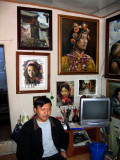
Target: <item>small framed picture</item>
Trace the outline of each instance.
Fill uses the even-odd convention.
[[[96,79],[83,79],[85,80],[78,79],[78,96],[85,95],[96,95],[97,93],[96,83]]]
[[[64,81],[62,82],[57,82],[57,106],[72,105],[73,105],[74,101],[74,81]]]
[[[110,98],[111,106],[111,113],[113,117],[118,118],[120,119],[120,81],[114,80],[107,80],[106,91],[106,96]]]
[[[48,53],[43,53],[25,52],[16,52],[16,92],[17,94],[30,93],[37,93],[50,92],[50,54]]]
[[[120,26],[119,28],[120,24],[120,14],[118,15],[117,15],[113,17],[106,19],[106,47],[105,64],[105,77],[108,78],[116,79],[120,79]]]
[[[22,7],[18,7],[17,9],[17,13],[18,37],[18,49],[27,50],[52,50],[52,12],[51,10],[41,9],[30,8]]]

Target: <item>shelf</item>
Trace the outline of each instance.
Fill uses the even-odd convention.
[[[80,154],[89,152],[88,146],[87,145],[83,146],[73,147],[73,136],[74,132],[78,131],[82,131],[80,130],[66,130],[67,135],[68,133],[69,140],[69,144],[67,152],[67,156],[69,157],[73,157],[72,156]],[[82,129],[88,132],[87,133],[89,136],[91,141],[100,142],[100,128],[98,127],[91,127],[87,128]]]

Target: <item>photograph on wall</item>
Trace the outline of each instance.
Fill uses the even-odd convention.
[[[57,106],[69,105],[73,105],[74,101],[74,81],[64,81],[62,82],[57,82]]]
[[[97,94],[96,91],[97,91],[96,84],[96,79],[86,79],[84,80],[78,79],[78,95],[81,95],[79,96],[84,95],[93,95]]]
[[[99,63],[98,58],[99,60],[99,21],[95,19],[91,19],[76,17],[61,15],[59,15],[59,52],[58,50],[59,58],[59,74],[64,75],[69,74],[67,75],[80,74],[89,74],[98,73],[98,69]]]
[[[108,78],[116,79],[120,79],[120,14],[118,15],[117,15],[113,17],[106,19],[106,53],[105,70],[105,77]]]
[[[120,81],[112,80],[107,80],[106,95],[106,96],[110,98],[111,106],[111,114],[117,118],[117,117],[120,118]]]
[[[18,49],[22,49],[31,50],[35,49],[38,50],[52,50],[52,11],[50,10],[39,9],[31,8],[22,7],[18,7],[17,9],[18,13],[17,17],[18,25]]]
[[[50,54],[48,53],[42,53],[24,52],[17,52],[16,55],[16,82],[17,86],[16,89],[18,94],[23,93],[33,93],[48,92],[50,89]]]

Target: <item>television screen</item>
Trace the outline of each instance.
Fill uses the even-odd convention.
[[[90,125],[90,127],[94,126],[96,127],[107,126],[109,124],[110,114],[110,99],[108,98],[83,98],[82,100],[81,98],[80,114],[81,125],[86,126],[84,127],[89,127]]]

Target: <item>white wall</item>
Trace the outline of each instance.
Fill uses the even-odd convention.
[[[105,51],[105,19],[101,19],[81,14],[72,13],[58,10],[54,9],[52,9],[53,19],[52,23],[53,23],[52,29],[53,31],[53,50],[49,52],[51,56],[51,82],[50,86],[51,90],[52,91],[49,93],[45,93],[39,94],[41,93],[31,94],[16,94],[16,60],[17,42],[17,6],[36,8],[42,9],[46,9],[47,8],[37,6],[29,5],[24,5],[16,3],[7,2],[1,1],[0,4],[0,44],[4,44],[5,48],[5,59],[7,75],[8,91],[9,96],[10,112],[11,125],[12,129],[12,131],[14,127],[20,114],[23,114],[23,109],[30,116],[32,116],[33,112],[33,96],[47,95],[49,97],[51,96],[51,92],[54,98],[52,101],[53,105],[52,110],[52,116],[61,116],[59,109],[56,105],[56,82],[59,81],[70,81],[68,80],[74,81],[74,104],[78,107],[80,98],[77,94],[77,80],[81,78],[94,78],[98,79],[97,84],[97,94],[99,95],[101,94],[106,95],[106,79],[102,78],[104,74]],[[69,75],[58,75],[58,14],[82,17],[86,18],[99,19],[99,70],[99,74],[95,75],[73,75],[75,76]],[[36,50],[35,52],[44,52],[48,53],[48,51],[40,51]]]

